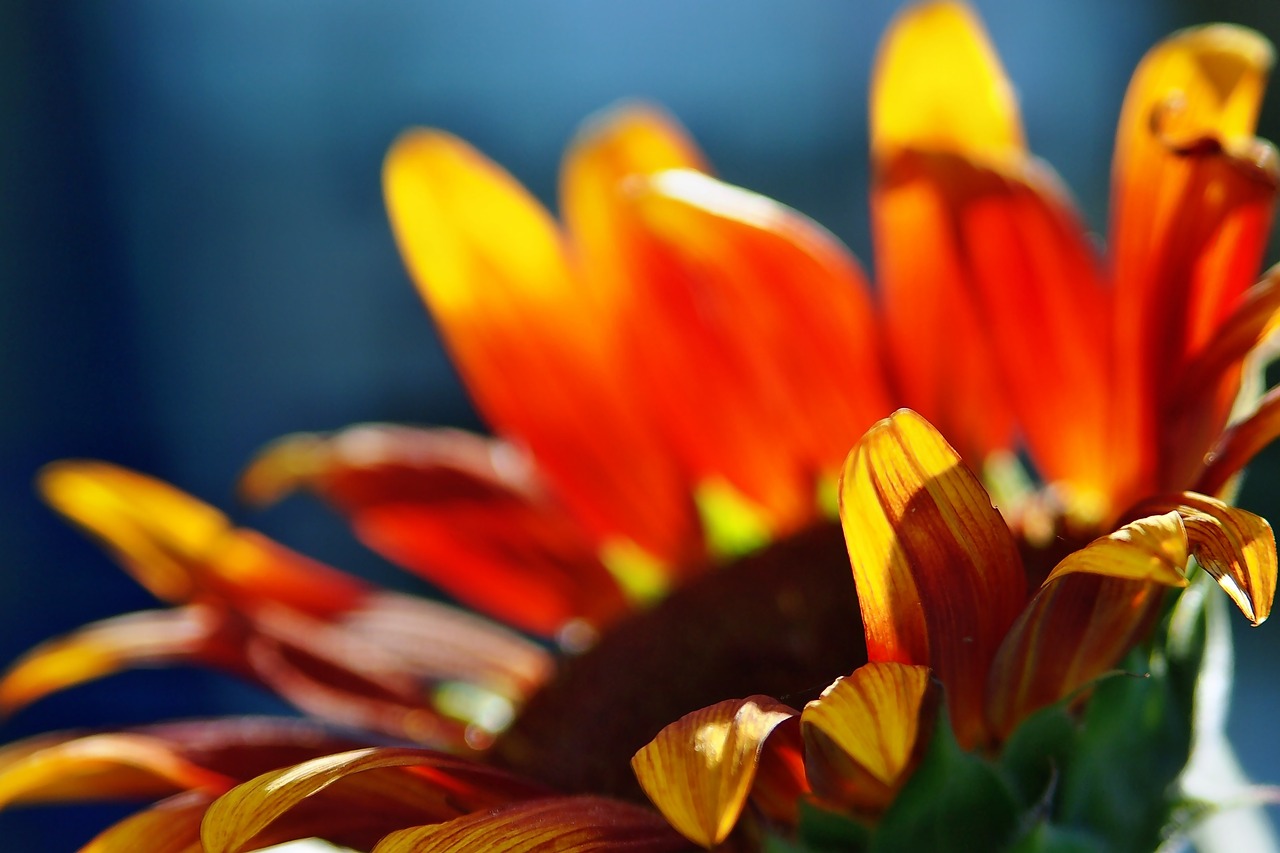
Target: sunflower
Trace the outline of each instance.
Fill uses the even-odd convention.
[[[127,823],[125,839],[170,826],[184,845],[215,797],[228,791],[205,828],[232,850],[289,807],[307,800],[318,816],[280,829],[365,844],[390,829],[456,819],[484,824],[486,809],[511,809],[537,823],[568,802],[566,826],[630,826],[658,846],[685,843],[648,812],[597,795],[639,793],[627,759],[669,721],[729,697],[763,693],[801,704],[841,676],[885,672],[918,710],[937,676],[961,747],[994,750],[1028,717],[1112,668],[1149,630],[1193,553],[1255,623],[1267,617],[1274,588],[1274,544],[1264,521],[1225,505],[1235,475],[1280,429],[1278,395],[1251,393],[1249,361],[1280,319],[1280,281],[1257,278],[1277,185],[1273,148],[1251,136],[1271,49],[1256,33],[1221,25],[1180,32],[1151,50],[1134,76],[1117,131],[1110,258],[1101,259],[1051,171],[1027,153],[1011,89],[980,26],[966,6],[940,1],[907,9],[883,42],[872,88],[872,208],[878,283],[874,296],[854,258],[820,226],[778,203],[716,180],[687,134],[659,109],[627,104],[589,122],[565,155],[559,225],[512,177],[461,140],[436,130],[411,130],[394,143],[383,168],[386,202],[402,256],[494,438],[452,431],[365,424],[331,435],[292,435],[267,448],[244,474],[244,495],[259,504],[304,487],[338,507],[368,545],[494,619],[375,589],[229,522],[220,512],[162,483],[102,462],[60,461],[40,475],[46,499],[100,540],[170,609],[110,619],[32,651],[0,683],[0,702],[11,712],[51,692],[134,665],[198,660],[259,681],[320,719],[433,748],[373,747],[329,755],[354,744],[324,728],[245,721],[16,743],[0,757],[0,802],[184,791]],[[806,784],[794,772],[762,775],[771,814]],[[1063,650],[1038,641],[1061,622],[1092,644]],[[884,808],[914,765],[901,760],[868,807]],[[711,844],[734,826],[734,809],[717,811],[714,832],[686,837]],[[272,755],[308,763],[256,779]],[[971,587],[938,568],[962,554]],[[857,598],[834,510],[841,499]],[[357,814],[332,803],[385,805]],[[898,405],[919,411],[876,423]]]

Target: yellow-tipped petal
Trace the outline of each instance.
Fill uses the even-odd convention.
[[[927,667],[885,663],[868,663],[830,685],[819,698],[807,704],[801,718],[809,779],[817,795],[858,811],[877,811],[886,807],[909,774],[923,737],[927,741],[934,703],[926,701],[930,691],[930,675]]]
[[[1025,574],[1011,533],[979,481],[937,431],[916,413],[902,409],[870,429],[846,461],[841,487],[841,516],[866,632],[869,660],[928,665],[945,685],[954,726],[960,743],[970,746],[982,738],[982,687],[990,663],[1003,636],[1027,600]]]
[[[1139,519],[1106,536],[1098,538],[1082,549],[1072,553],[1058,563],[1045,581],[1046,585],[1069,573],[1081,572],[1127,580],[1150,581],[1172,586],[1185,586],[1187,582],[1184,571],[1190,556],[1187,530],[1179,513],[1172,511]]]
[[[997,56],[975,14],[965,4],[944,0],[912,6],[899,16],[884,39],[877,58],[871,96],[871,142],[874,157],[883,157],[895,149],[914,147],[969,155],[984,160],[997,160],[1022,153],[1024,142],[1016,98]]]
[[[171,662],[194,656],[217,630],[217,615],[207,607],[193,606],[172,610],[129,614],[92,624],[61,638],[46,642],[26,653],[0,678],[0,713],[9,714],[48,695],[134,666]]]
[[[1192,551],[1198,562],[1222,587],[1254,626],[1259,625],[1268,618],[1274,601],[1277,571],[1277,554],[1274,534],[1267,520],[1250,512],[1230,506],[1214,498],[1193,493],[1184,493],[1181,497],[1183,514]]]
[[[765,742],[778,726],[796,717],[794,711],[766,697],[759,696],[741,700],[728,700],[694,712],[668,726],[634,756],[631,764],[645,793],[681,835],[708,849],[723,841],[733,829],[743,809],[754,780]]]

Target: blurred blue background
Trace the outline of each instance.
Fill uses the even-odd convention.
[[[691,128],[725,178],[783,200],[831,227],[868,265],[866,87],[874,46],[898,3],[885,0],[612,0],[340,2],[336,0],[47,2],[14,0],[0,5],[0,421],[0,663],[43,639],[86,622],[153,603],[96,550],[37,503],[29,483],[40,464],[66,456],[103,457],[170,480],[303,551],[405,589],[414,584],[357,546],[343,526],[312,504],[295,502],[250,515],[232,501],[236,474],[255,449],[278,435],[371,419],[475,425],[465,397],[402,270],[383,213],[378,175],[383,152],[400,129],[416,124],[440,126],[474,142],[552,204],[560,152],[582,117],[624,96],[662,101]],[[1175,28],[1212,19],[1235,20],[1280,36],[1274,3],[992,0],[977,4],[1020,92],[1031,146],[1060,170],[1096,229],[1105,223],[1111,139],[1127,77],[1146,47]],[[151,672],[127,675],[46,701],[0,726],[0,739],[74,725],[126,724],[176,716],[277,708],[267,696],[207,673]],[[1279,697],[1268,665],[1280,643],[1272,626],[1241,637],[1242,680],[1232,724],[1246,764],[1259,778],[1280,782],[1280,748],[1269,735]],[[74,819],[37,811],[0,815],[4,850],[71,850],[114,812],[79,808]],[[1249,484],[1243,502],[1258,511],[1279,512],[1273,453]],[[1271,97],[1261,135],[1280,138],[1280,110]]]

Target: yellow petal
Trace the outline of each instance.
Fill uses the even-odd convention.
[[[981,739],[983,691],[987,670],[1003,636],[1026,602],[1026,580],[1013,537],[979,481],[932,426],[913,411],[901,410],[870,429],[846,461],[841,488],[841,516],[866,633],[869,660],[928,665],[945,686],[953,724],[961,744],[970,746]]]
[[[665,728],[633,757],[632,766],[643,790],[672,825],[689,840],[708,848],[723,841],[734,827],[746,803],[766,739],[781,724],[796,717],[794,711],[764,696],[738,700],[728,700],[692,713]]]
[[[1193,493],[1183,493],[1179,510],[1183,513],[1192,551],[1198,562],[1222,587],[1254,626],[1259,625],[1268,618],[1275,594],[1277,567],[1277,557],[1275,539],[1270,525],[1266,519],[1213,498]]]
[[[173,662],[194,656],[217,630],[217,617],[211,609],[199,605],[171,610],[129,614],[92,624],[63,637],[45,642],[23,655],[0,679],[0,713],[9,714],[48,695],[134,666]]]
[[[931,681],[928,668],[890,663],[869,663],[858,668],[852,675],[837,680],[804,708],[801,719],[810,782],[818,795],[855,810],[877,811],[887,806],[913,766],[923,734],[926,741],[934,703],[926,701]]]
[[[899,16],[883,41],[877,58],[871,96],[871,140],[874,157],[881,158],[895,148],[913,147],[967,154],[982,159],[996,160],[1022,153],[1024,142],[1015,95],[978,19],[966,5],[946,0],[912,6]]]
[[[1073,552],[1057,564],[1044,583],[1048,584],[1067,574],[1081,572],[1126,580],[1151,581],[1171,586],[1186,586],[1187,580],[1183,573],[1189,558],[1188,532],[1179,513],[1172,511],[1139,519],[1106,536],[1098,538],[1082,549]]]

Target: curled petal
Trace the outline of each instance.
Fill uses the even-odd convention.
[[[313,490],[349,517],[360,540],[393,561],[421,575],[468,604],[521,628],[549,637],[575,617],[601,627],[624,613],[629,605],[597,555],[597,544],[566,510],[548,496],[528,459],[507,443],[454,430],[362,425],[329,436],[297,435],[278,440],[257,457],[242,479],[242,489],[252,500],[272,500],[288,489],[303,487]]]
[[[801,720],[810,780],[816,794],[855,811],[876,812],[887,807],[921,755],[921,746],[927,742],[938,700],[927,667],[888,663],[869,663],[833,683],[819,698],[805,705]]]
[[[766,697],[759,696],[741,700],[728,700],[687,715],[666,727],[633,757],[632,766],[645,793],[681,835],[704,847],[712,847],[725,839],[733,829],[747,801],[767,738],[781,725],[796,718],[795,711]]]
[[[618,850],[644,853],[690,849],[689,844],[654,813],[631,804],[603,798],[583,796],[536,800],[512,805],[490,812],[467,815],[445,823],[402,830],[389,834],[374,849],[374,853],[463,853],[480,850],[502,853],[539,853],[554,851],[565,853],[589,853]]]
[[[570,264],[562,236],[546,211],[508,174],[461,141],[442,132],[417,130],[404,134],[391,148],[384,165],[384,189],[389,215],[403,257],[479,409],[494,428],[528,447],[554,491],[600,540],[629,539],[661,558],[678,561],[696,552],[699,542],[689,485],[641,413],[636,413],[629,388],[615,376],[626,355],[620,352],[618,328],[627,318],[615,294],[581,286],[581,275]]]
[[[982,684],[998,645],[1025,603],[1025,574],[1010,531],[978,480],[936,430],[915,412],[903,409],[870,429],[846,461],[841,487],[841,515],[866,633],[869,659],[930,666],[946,688],[953,724],[961,744],[971,746],[982,738]]]
[[[1127,580],[1148,581],[1179,587],[1188,585],[1184,571],[1190,556],[1187,529],[1179,512],[1170,511],[1162,515],[1154,515],[1131,522],[1109,535],[1098,538],[1082,549],[1071,553],[1056,565],[1044,583],[1048,584],[1068,574],[1080,572]]]
[[[1274,598],[1277,572],[1277,554],[1274,534],[1266,519],[1208,496],[1188,492],[1169,499],[1154,499],[1143,506],[1165,502],[1183,516],[1192,553],[1200,565],[1218,582],[1254,626],[1259,625],[1268,618]]]
[[[335,786],[326,796],[329,809],[365,810],[370,821],[380,825],[383,833],[415,824],[445,820],[474,811],[540,795],[540,788],[517,781],[501,772],[445,755],[416,749],[385,747],[357,750],[314,759],[292,767],[263,774],[230,790],[209,807],[202,824],[201,839],[208,853],[235,853],[272,823],[297,806]],[[310,834],[304,825],[297,827],[302,838]]]

